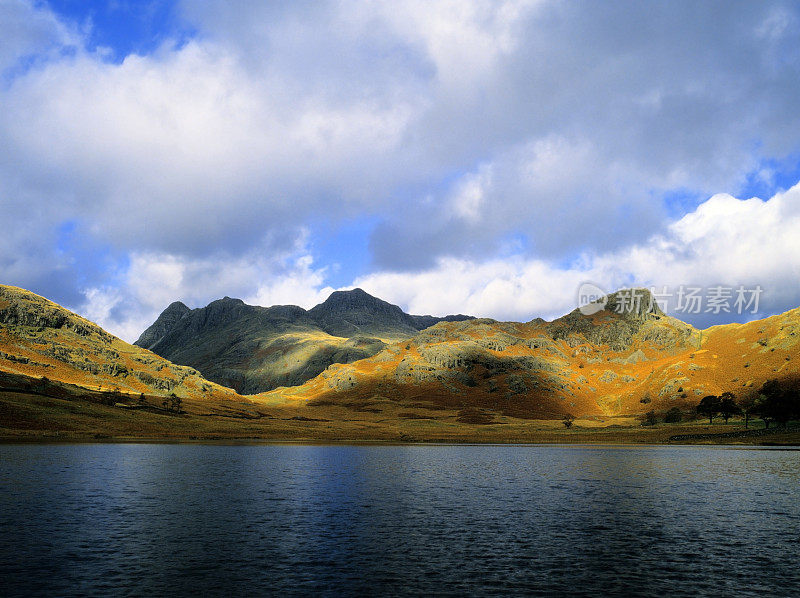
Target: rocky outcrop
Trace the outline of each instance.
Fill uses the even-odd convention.
[[[567,315],[552,322],[548,327],[553,340],[564,340],[571,348],[586,343],[596,346],[606,346],[616,352],[628,350],[635,342],[644,342],[658,345],[662,348],[682,348],[690,345],[699,346],[699,335],[692,327],[667,316],[661,310],[651,293],[645,289],[630,289],[616,292],[608,296],[606,307],[595,314],[588,316],[577,309]]]
[[[82,318],[39,296],[24,290],[13,287],[0,286],[0,325],[11,327],[21,327],[32,328],[40,330],[49,329],[58,330],[63,329],[71,331],[81,336],[95,335],[109,342],[114,337],[98,326]]]

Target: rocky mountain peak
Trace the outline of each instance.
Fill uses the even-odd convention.
[[[371,307],[383,307],[391,305],[371,295],[359,287],[354,289],[343,291],[335,291],[321,304],[312,309],[341,309]]]
[[[578,308],[566,315],[555,320],[548,326],[554,340],[564,339],[573,344],[579,343],[581,338],[595,345],[608,345],[615,351],[627,349],[640,331],[645,330],[648,336],[661,339],[663,344],[684,345],[691,340],[693,329],[689,326],[667,317],[660,308],[651,292],[645,288],[620,289],[604,297],[598,301]],[[662,329],[662,325],[666,325],[671,330]],[[675,326],[667,325],[671,321]]]
[[[178,323],[185,315],[191,311],[185,304],[180,301],[175,301],[166,308],[152,325],[143,332],[134,344],[141,347],[148,349],[152,347]]]
[[[326,301],[309,310],[308,314],[327,332],[335,336],[348,337],[361,333],[376,335],[383,330],[410,336],[416,332],[407,315],[397,306],[372,296],[359,288],[351,290],[333,292]]]
[[[175,301],[168,306],[162,313],[161,316],[172,315],[182,317],[182,315],[192,310],[181,301]]]
[[[228,296],[224,296],[223,298],[212,301],[207,307],[212,307],[210,306],[219,307],[232,307],[240,305],[244,305],[244,301],[240,299],[236,298],[232,298]]]
[[[651,291],[645,288],[632,288],[628,289],[622,289],[613,293],[609,294],[606,298],[605,310],[619,315],[642,319],[650,315],[657,316],[662,316],[664,315]]]

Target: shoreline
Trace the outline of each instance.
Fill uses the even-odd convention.
[[[258,419],[237,403],[222,412],[198,402],[187,402],[185,413],[172,413],[125,409],[103,404],[81,397],[59,398],[0,391],[0,444],[125,443],[196,444],[419,445],[555,445],[674,446],[679,445],[800,446],[800,425],[793,423],[787,427],[764,429],[760,422],[746,429],[743,421],[733,420],[729,423],[694,420],[643,427],[638,416],[586,416],[577,418],[569,429],[556,419],[522,419],[494,413],[492,423],[470,423],[462,421],[457,410],[441,410],[406,418],[402,407],[387,404],[382,412],[360,411],[340,406],[313,407],[304,405],[265,407]]]
[[[595,439],[583,437],[571,441],[567,438],[522,439],[518,438],[482,440],[476,438],[452,439],[439,438],[406,440],[369,438],[306,438],[200,437],[195,438],[160,436],[108,436],[98,437],[62,434],[41,436],[26,435],[14,436],[0,436],[0,445],[93,444],[171,444],[194,445],[237,445],[248,446],[267,445],[330,446],[553,446],[574,447],[578,446],[593,447],[719,447],[742,448],[781,448],[800,451],[800,429],[784,433],[797,437],[784,441],[774,441],[762,440],[764,436],[753,436],[753,442],[729,442],[733,437],[723,434],[716,438],[711,438],[707,435],[700,435],[696,438],[685,438],[662,441],[644,438],[640,440],[617,440],[599,437]]]

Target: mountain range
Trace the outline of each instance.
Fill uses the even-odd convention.
[[[413,404],[422,411],[450,407],[523,418],[558,418],[565,414],[603,416],[631,415],[653,410],[663,412],[674,406],[690,411],[704,395],[732,392],[737,397],[755,390],[768,379],[795,375],[800,367],[797,344],[800,339],[800,310],[796,309],[783,314],[745,324],[728,324],[700,330],[663,313],[645,288],[634,291],[642,300],[632,307],[626,299],[630,289],[609,295],[604,309],[588,315],[578,309],[551,322],[537,319],[524,323],[477,319],[460,322],[441,322],[403,342],[389,345],[372,357],[349,364],[336,364],[303,385],[272,392],[288,399],[304,398],[314,404],[347,403],[378,409],[390,402]]]
[[[261,307],[248,305],[239,299],[224,298],[211,303],[206,307],[192,310],[179,301],[171,304],[134,344],[151,351],[175,363],[196,368],[207,378],[245,394],[255,394],[283,386],[294,386],[313,378],[335,363],[351,363],[377,354],[390,343],[417,335],[419,331],[442,321],[464,321],[472,318],[461,315],[441,317],[408,315],[397,306],[376,298],[358,289],[333,292],[326,301],[308,310],[292,305]]]
[[[294,306],[256,307],[226,297],[197,310],[173,302],[132,346],[93,323],[35,294],[14,287],[0,286],[0,392],[20,392],[13,407],[0,405],[0,419],[42,425],[40,411],[31,412],[27,396],[97,397],[120,408],[138,403],[154,410],[150,417],[165,417],[158,407],[166,396],[183,399],[183,417],[198,416],[192,423],[179,419],[187,429],[237,418],[251,422],[253,436],[272,435],[279,420],[294,427],[284,433],[289,438],[313,429],[312,437],[338,438],[344,425],[366,438],[396,438],[424,428],[423,438],[452,438],[464,427],[491,430],[492,438],[508,438],[506,430],[528,430],[527,421],[551,420],[570,415],[596,419],[633,417],[650,410],[660,413],[674,407],[690,412],[704,395],[731,392],[737,397],[755,391],[767,380],[800,374],[800,309],[745,324],[728,324],[700,330],[663,313],[645,290],[637,291],[643,299],[634,309],[622,310],[627,290],[609,295],[604,308],[588,315],[579,309],[553,321],[505,322],[465,316],[414,316],[359,289],[333,293],[325,302],[309,310]],[[245,430],[241,423],[225,430]]]

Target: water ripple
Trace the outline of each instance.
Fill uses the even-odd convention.
[[[3,595],[75,596],[80,595],[379,595],[686,596],[800,596],[800,574],[796,565],[800,543],[800,452],[707,447],[387,446],[298,446],[106,445],[0,446],[0,579]]]

